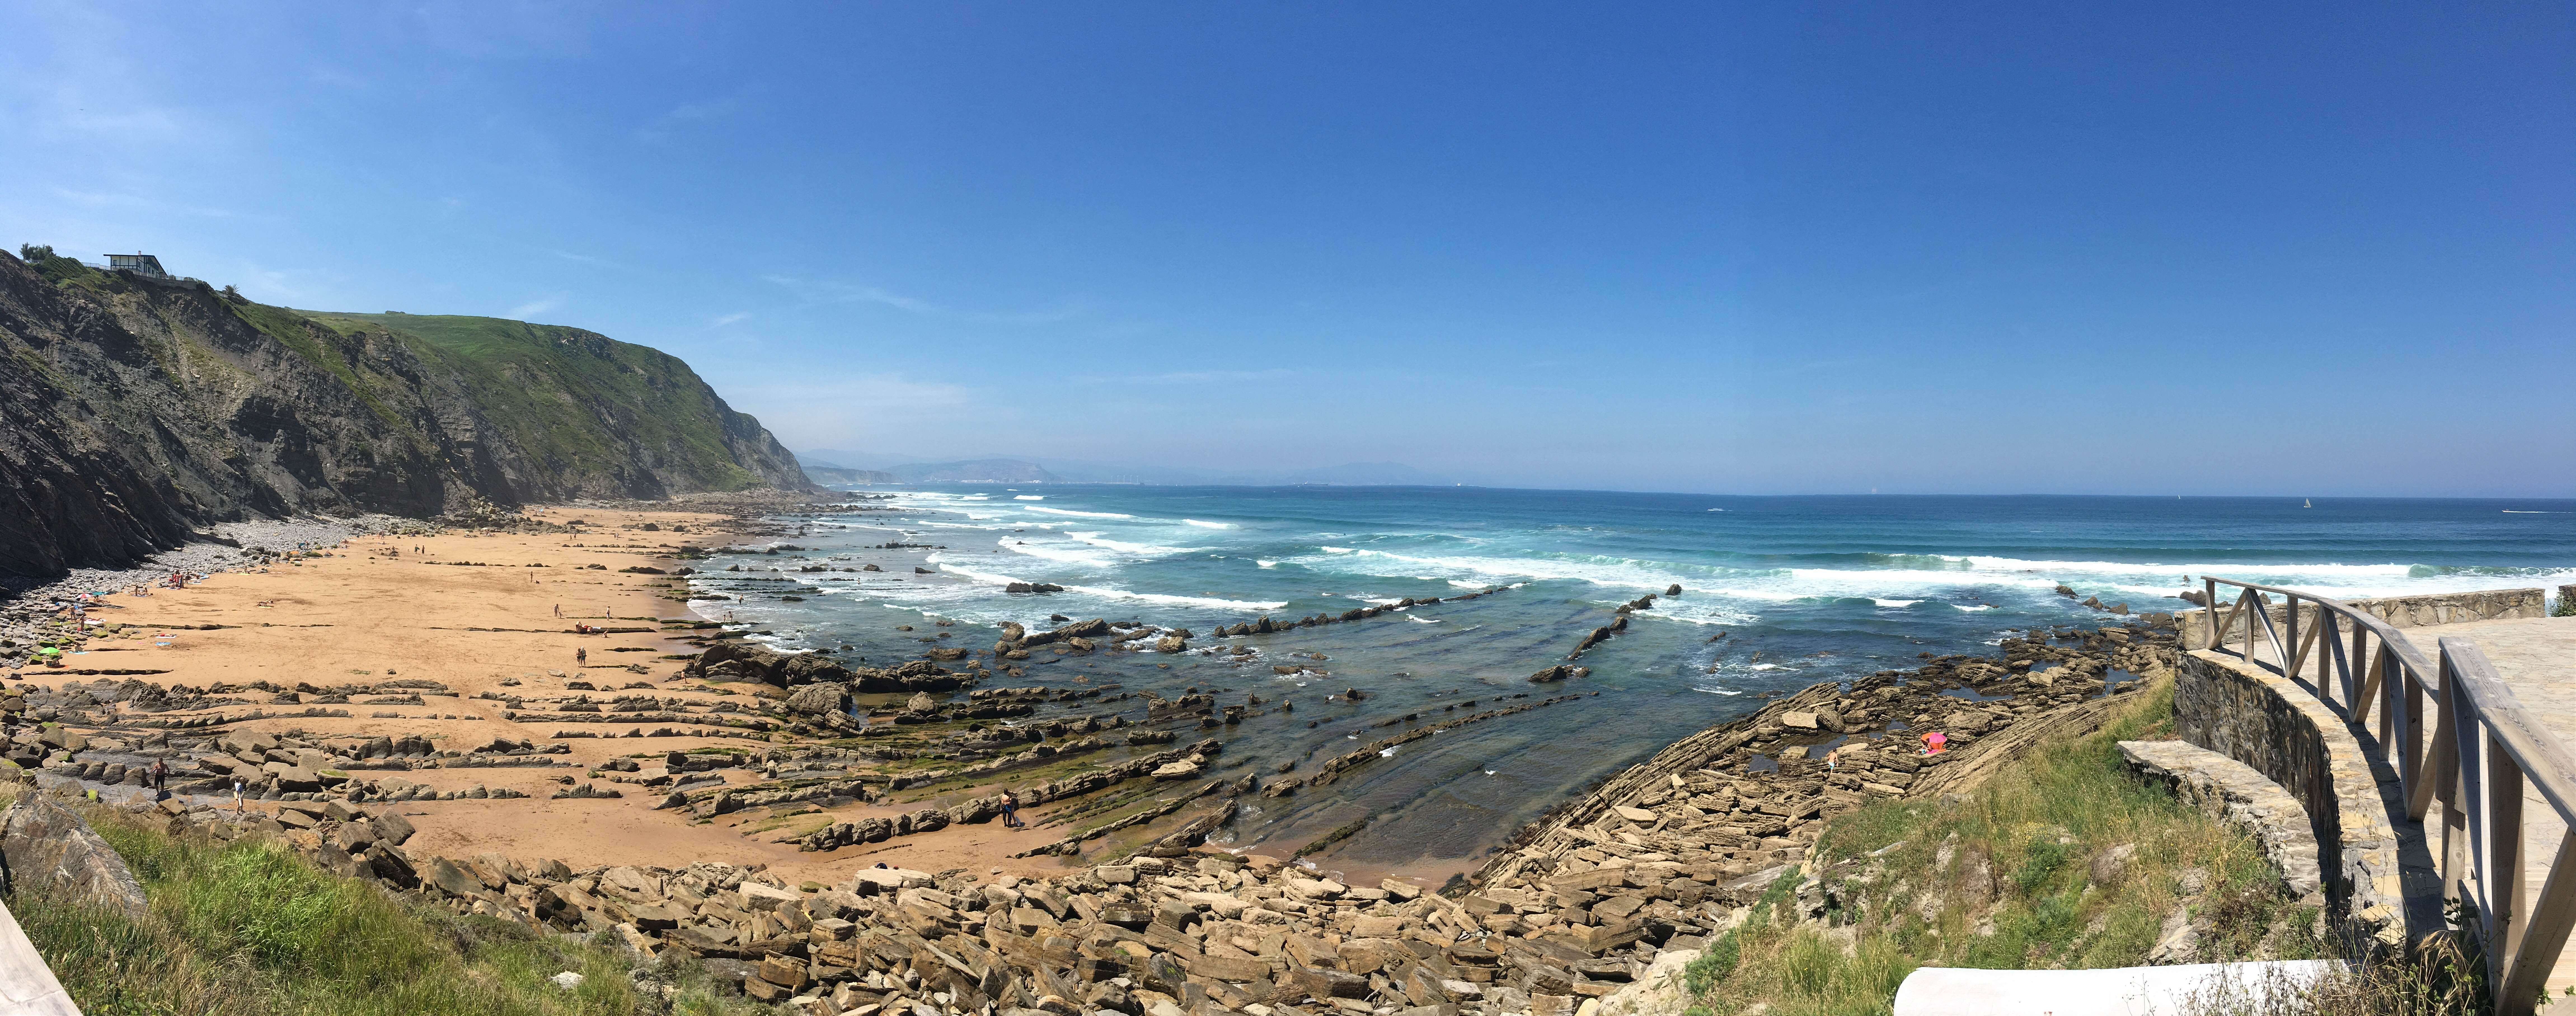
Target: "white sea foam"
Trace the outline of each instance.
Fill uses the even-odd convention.
[[[1026,510],[1055,515],[1094,518],[1131,519],[1137,517],[1130,514],[1108,512],[1092,512],[1037,506],[1032,506]]]
[[[1287,606],[1286,600],[1272,602],[1231,600],[1223,598],[1137,592],[1103,587],[1068,585],[1067,590],[1091,595],[1174,605],[1206,607],[1220,609],[1254,611],[1276,610]]]
[[[1952,608],[1965,612],[1973,612],[1986,611],[1995,609],[1994,605],[1988,604],[1965,605],[1951,604]]]
[[[1873,603],[1879,607],[1892,608],[1902,608],[1912,606],[1923,601],[1916,599],[1891,599],[1873,598]]]
[[[1044,496],[1040,495],[1017,495],[1012,499],[1019,501],[1040,501],[1044,500]]]
[[[1415,622],[1431,624],[1441,623],[1441,619],[1430,619],[1409,615],[1407,619]]]
[[[1256,565],[1261,568],[1267,569],[1275,567],[1279,562],[1275,560],[1269,560],[1255,559]]]
[[[1065,535],[1091,545],[1146,557],[1167,557],[1180,554],[1196,552],[1204,548],[1177,548],[1107,539],[1103,534],[1097,532],[1067,531]]]
[[[1320,549],[1327,553],[1340,554],[1354,553],[1354,548],[1350,548],[1327,546],[1321,546]]]
[[[1693,691],[1724,696],[1742,696],[1742,691],[1726,689],[1721,687],[1710,687],[1694,686]]]
[[[997,543],[1011,552],[1048,560],[1101,568],[1112,568],[1116,563],[1080,548],[1071,548],[1049,543],[1030,543],[1014,540],[1006,536]]]
[[[1181,520],[1184,524],[1193,526],[1216,529],[1227,529],[1234,528],[1233,524],[1229,523],[1205,521],[1185,518]]]
[[[1231,610],[1256,611],[1276,610],[1287,605],[1285,601],[1272,602],[1236,600],[1212,597],[1150,593],[1105,587],[1078,585],[1065,585],[1066,592],[1106,598]],[[987,585],[1004,585],[1025,580],[1004,575],[963,568],[934,555],[932,560],[941,564],[944,573]],[[897,591],[880,589],[880,593]]]
[[[1379,751],[1381,757],[1393,758],[1397,751],[1397,747],[1391,746]]]

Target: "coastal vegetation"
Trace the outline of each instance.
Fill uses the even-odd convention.
[[[115,909],[23,885],[9,900],[15,918],[85,1013],[95,1016],[172,1013],[361,1016],[429,1013],[612,1016],[649,1013],[722,1014],[764,1011],[736,995],[720,997],[702,971],[684,960],[647,960],[589,937],[535,932],[522,925],[418,904],[318,868],[282,843],[256,836],[226,843],[195,833],[175,835],[113,808],[87,808],[83,815],[129,866],[149,898],[149,911],[139,919]]]
[[[2280,873],[2247,833],[2205,817],[2165,788],[2135,777],[2116,747],[2117,741],[2173,738],[2173,686],[2163,681],[2095,733],[2051,743],[1967,793],[1878,802],[1832,820],[1807,860],[1813,878],[1791,869],[1772,884],[1741,925],[1712,939],[1683,974],[1691,1013],[1713,1016],[1760,1012],[1780,1016],[1870,1016],[1887,1013],[1904,977],[1923,966],[2023,969],[2111,968],[2162,963],[2358,957],[2338,944],[2314,901],[2289,898]],[[2196,1012],[2267,1016],[2482,1013],[2481,966],[2448,936],[2435,935],[2409,957],[2358,965],[2307,988],[2270,994],[2220,991],[2195,999]]]

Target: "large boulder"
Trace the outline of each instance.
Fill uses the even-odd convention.
[[[788,709],[801,714],[816,715],[836,714],[845,711],[848,694],[848,685],[840,683],[815,683],[803,686],[790,694],[785,703]]]
[[[1090,638],[1104,636],[1112,633],[1109,623],[1099,617],[1086,621],[1070,623],[1053,630],[1031,634],[1017,640],[1020,649],[1029,649],[1079,638]]]
[[[715,681],[745,681],[787,687],[826,682],[839,683],[852,681],[853,673],[840,662],[819,653],[781,653],[762,645],[727,642],[710,646],[683,669],[683,676]]]
[[[869,693],[920,691],[940,692],[957,690],[973,682],[973,676],[950,673],[927,660],[915,660],[890,669],[858,668],[850,676],[855,691]]]
[[[115,909],[137,919],[144,915],[148,905],[142,888],[120,856],[75,813],[39,794],[28,793],[0,815],[0,871],[5,871],[7,889],[15,892],[31,889],[57,894],[92,905]]]

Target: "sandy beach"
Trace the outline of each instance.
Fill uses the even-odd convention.
[[[280,715],[222,726],[352,745],[374,737],[424,736],[441,749],[466,750],[503,739],[569,747],[554,766],[354,773],[360,777],[401,776],[441,790],[508,789],[526,797],[405,801],[398,805],[419,831],[405,846],[415,854],[563,860],[569,864],[681,867],[700,861],[766,865],[788,879],[844,883],[851,869],[879,863],[934,871],[962,867],[1034,875],[1062,869],[1053,858],[1010,860],[1007,855],[1048,843],[1061,834],[981,823],[822,852],[802,852],[782,835],[831,821],[894,816],[926,805],[754,808],[702,819],[685,809],[655,810],[660,792],[603,782],[603,767],[623,758],[654,765],[668,753],[706,749],[769,750],[809,739],[728,729],[719,736],[626,737],[672,725],[662,722],[583,724],[572,738],[554,738],[558,724],[514,721],[505,698],[642,692],[698,707],[749,698],[744,689],[680,679],[692,615],[681,580],[624,569],[678,570],[681,547],[724,543],[738,521],[720,513],[555,507],[530,509],[531,520],[587,523],[576,533],[443,532],[426,536],[366,535],[258,570],[217,573],[186,588],[112,592],[89,611],[91,618],[119,626],[65,657],[65,668],[27,667],[13,677],[49,687],[103,678],[80,671],[142,671],[105,678],[198,688],[268,682],[289,688],[426,680],[447,690],[420,695],[420,705],[337,701],[312,692],[274,703],[155,714],[165,720],[324,708],[347,716]],[[623,792],[617,799],[549,799],[573,780]],[[729,785],[756,782],[763,773],[750,768],[717,770]],[[579,634],[585,624],[610,633]],[[887,552],[890,569],[904,552]]]

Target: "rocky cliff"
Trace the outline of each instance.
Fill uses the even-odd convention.
[[[792,457],[753,417],[734,411],[677,358],[579,329],[485,318],[314,313],[256,304],[192,280],[159,280],[96,270],[33,247],[34,262],[0,253],[0,511],[0,570],[46,576],[73,566],[119,564],[176,544],[209,522],[310,513],[436,515],[474,495],[502,505],[592,496],[650,498],[707,490],[812,487]]]

